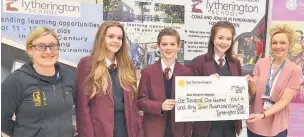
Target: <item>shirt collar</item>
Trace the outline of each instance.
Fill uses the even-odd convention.
[[[162,58],[161,61],[162,71],[164,72],[167,67],[168,69],[168,66],[166,66],[165,62]],[[174,62],[170,67],[169,65],[170,71],[171,72],[173,72],[175,64],[175,60]]]
[[[214,55],[214,59],[217,63],[221,57],[215,54]],[[224,60],[223,59],[224,63],[226,61],[225,56],[224,54],[222,57]]]
[[[110,60],[106,57],[105,60],[106,66],[109,68],[111,64],[112,64]],[[114,64],[117,65],[117,61],[115,57]]]

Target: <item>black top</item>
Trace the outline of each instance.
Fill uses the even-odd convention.
[[[172,111],[166,111],[165,114],[166,112],[165,116],[166,114],[166,123],[164,137],[173,137],[172,131],[171,118],[170,112]],[[168,80],[166,78],[165,74],[163,74],[163,78],[165,87],[166,97],[167,99],[171,99],[172,86],[173,76]]]
[[[52,76],[45,76],[40,74],[35,71],[39,77],[48,81],[51,83],[55,83],[56,80],[58,75],[57,76],[58,72],[58,70],[59,69],[55,68],[55,74]],[[35,70],[32,64],[31,67],[34,71]]]
[[[209,135],[208,137],[235,137],[236,135],[236,134],[233,121],[212,121],[211,124]],[[229,66],[227,62],[225,64],[222,69],[220,67],[215,60],[214,63],[216,69],[216,73],[221,76],[231,76],[230,69],[229,71]]]
[[[118,72],[117,68],[113,70],[113,71],[109,69],[110,74],[111,76],[112,86],[112,90],[114,101],[114,131],[113,137],[128,137],[126,125],[125,115],[124,114],[124,96],[123,92],[124,92],[119,82],[118,76]]]
[[[227,62],[225,62],[225,66],[224,64],[223,68],[220,68],[220,67],[216,61],[214,61],[214,64],[216,69],[216,73],[220,76],[231,76],[230,69],[229,71],[229,66]],[[225,60],[227,60],[226,58]]]
[[[112,87],[114,102],[114,110],[117,111],[123,111],[124,109],[124,103],[123,90],[119,82],[118,77],[118,73],[117,69],[112,70],[114,71],[109,70],[111,78],[112,83]]]
[[[163,77],[166,93],[166,97],[167,99],[171,99],[172,85],[172,79],[173,75],[169,80],[167,80],[165,75],[163,72]]]
[[[48,77],[38,74],[33,67],[33,63],[27,63],[9,75],[1,84],[1,94],[2,92],[1,101],[1,127],[2,132],[8,134],[12,137],[34,137],[38,136],[49,137],[70,137],[74,135],[74,128],[72,124],[72,113],[76,90],[76,78],[73,71],[58,64],[55,65],[56,69],[56,75]],[[14,112],[16,116],[16,121],[11,120]]]

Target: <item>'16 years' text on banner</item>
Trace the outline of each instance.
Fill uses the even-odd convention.
[[[248,119],[249,113],[249,104],[248,85],[246,77],[220,77],[220,79],[215,77],[193,76],[177,76],[175,80],[175,92],[176,90],[175,98],[177,102],[175,109],[175,122],[194,121],[208,121],[227,120]]]

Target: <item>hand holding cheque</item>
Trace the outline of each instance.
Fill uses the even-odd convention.
[[[246,76],[248,81],[249,91],[250,96],[254,96],[256,93],[256,78],[253,76],[248,75]],[[254,113],[250,114],[250,116],[248,118],[248,123],[253,123],[260,120],[264,119],[266,116],[264,112],[260,112],[262,113]]]
[[[246,75],[248,81],[249,91],[250,96],[254,96],[256,91],[256,78],[254,76]]]
[[[177,76],[175,80],[175,89],[176,91],[175,98],[177,101],[175,108],[176,113],[175,120],[176,122],[193,121],[209,121],[228,120],[232,120],[247,119],[249,115],[249,103],[248,86],[248,82],[246,77],[235,77],[231,76],[227,77],[223,76],[220,77],[215,74],[210,77],[208,76]]]
[[[177,102],[173,99],[166,99],[162,104],[162,110],[164,111],[168,111],[173,109],[176,103]]]

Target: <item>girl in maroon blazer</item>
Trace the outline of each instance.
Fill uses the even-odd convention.
[[[100,27],[96,35],[93,49],[91,55],[83,58],[79,62],[76,73],[78,86],[76,106],[77,129],[80,137],[140,137],[140,128],[141,124],[139,120],[140,115],[138,115],[137,102],[137,86],[134,66],[132,64],[128,54],[128,50],[124,28],[120,23],[112,21],[105,21]]]
[[[220,21],[213,25],[208,45],[208,50],[207,54],[202,55],[195,58],[192,61],[191,67],[193,72],[198,76],[208,76],[212,75],[221,76],[242,76],[241,67],[240,63],[233,55],[233,38],[235,34],[235,30],[234,26],[230,22],[224,21]],[[224,121],[202,122],[193,122],[193,137],[234,137],[240,133],[242,127],[241,120],[234,121]]]
[[[139,108],[144,111],[144,122],[143,120],[144,136],[147,137],[187,137],[191,136],[191,124],[187,123],[179,122],[180,123],[175,122],[175,113],[174,108],[176,101],[174,100],[175,94],[175,83],[174,76],[180,76],[191,75],[191,69],[188,68],[180,64],[176,61],[176,56],[179,49],[180,36],[176,30],[169,28],[164,28],[159,34],[157,38],[157,43],[161,53],[162,58],[154,64],[150,65],[143,69],[142,74],[139,85]]]

